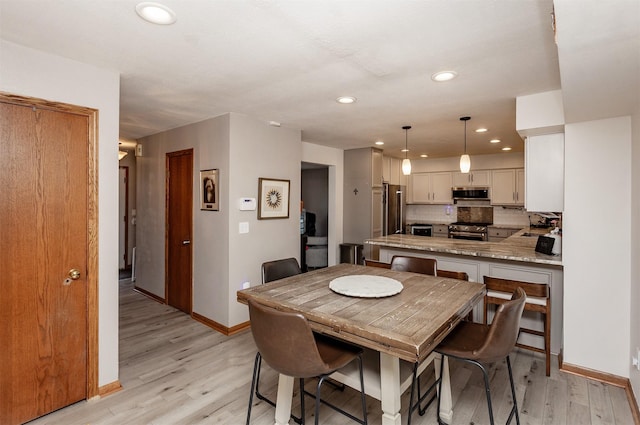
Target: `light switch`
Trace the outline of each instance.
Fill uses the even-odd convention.
[[[239,225],[239,232],[240,234],[244,234],[249,233],[249,223],[247,222],[240,222]]]

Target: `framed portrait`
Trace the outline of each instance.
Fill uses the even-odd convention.
[[[258,213],[258,219],[272,219],[289,218],[289,212],[290,180],[284,180],[263,178],[259,178],[259,190]]]
[[[208,170],[200,170],[200,188],[201,210],[214,211],[219,211],[219,176],[218,169],[212,169]]]

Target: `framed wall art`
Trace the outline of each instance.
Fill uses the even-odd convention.
[[[289,218],[289,212],[290,180],[271,179],[265,178],[259,178],[259,191],[258,214],[258,219],[272,219]]]
[[[200,190],[201,210],[214,211],[219,211],[219,176],[218,169],[212,169],[208,170],[200,170]]]

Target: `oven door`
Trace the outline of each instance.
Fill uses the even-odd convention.
[[[488,236],[486,232],[472,232],[454,231],[450,231],[448,235],[449,238],[458,239],[468,240],[483,241],[487,241]]]

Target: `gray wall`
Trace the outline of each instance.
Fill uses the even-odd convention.
[[[263,261],[299,255],[299,238],[298,215],[300,196],[300,171],[301,153],[300,130],[273,127],[262,121],[232,113],[140,139],[145,156],[138,158],[137,202],[138,212],[137,237],[137,274],[136,285],[164,299],[165,187],[165,153],[190,148],[194,149],[193,212],[193,311],[224,326],[231,327],[248,319],[247,308],[236,301],[236,292],[245,281],[253,285],[260,284],[260,266]],[[285,179],[290,180],[290,214],[288,219],[257,220],[257,211],[239,211],[237,205],[240,197],[258,197],[258,177]],[[212,168],[219,169],[220,211],[201,211],[199,201],[199,170]],[[249,234],[238,234],[239,222],[249,222]]]

